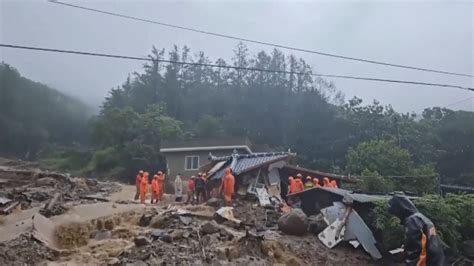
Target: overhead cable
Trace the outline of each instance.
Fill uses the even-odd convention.
[[[431,69],[420,67],[384,62],[375,60],[367,59],[336,54],[301,48],[285,45],[245,38],[226,34],[219,33],[183,26],[147,19],[137,17],[93,8],[67,3],[55,0],[47,0],[52,3],[70,7],[94,12],[132,20],[144,22],[167,27],[203,34],[209,35],[217,37],[241,41],[244,42],[252,43],[284,49],[308,53],[329,57],[366,63],[381,65],[391,67],[407,69],[441,74],[458,76],[469,77],[474,77],[474,75],[440,70]]]
[[[448,84],[444,84],[424,82],[417,81],[399,80],[365,77],[328,74],[324,74],[308,72],[295,72],[280,70],[263,69],[259,68],[245,67],[234,66],[218,64],[201,63],[195,62],[187,62],[170,60],[160,59],[155,59],[147,57],[142,57],[122,55],[101,53],[70,50],[46,48],[40,47],[25,46],[6,44],[0,44],[0,47],[19,49],[33,50],[38,51],[51,52],[71,54],[91,56],[104,57],[122,59],[145,61],[151,61],[174,64],[183,65],[203,66],[207,67],[241,70],[260,72],[275,73],[295,75],[307,75],[330,78],[336,78],[356,80],[361,80],[377,82],[383,82],[418,85],[454,88],[472,91],[474,91],[474,88]]]

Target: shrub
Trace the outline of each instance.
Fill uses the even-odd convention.
[[[456,252],[461,246],[462,241],[474,238],[474,195],[454,194],[449,194],[444,198],[437,195],[428,195],[418,198],[413,201],[419,211],[429,218],[435,225],[438,234],[443,241]],[[369,223],[384,250],[388,250],[399,247],[403,244],[403,236],[404,238],[403,228],[400,224],[399,219],[389,214],[387,201],[379,201],[371,211]]]
[[[390,180],[379,175],[377,171],[373,171],[373,172],[366,169],[362,172],[363,177],[360,186],[363,191],[370,192],[387,193],[393,191],[393,182]]]

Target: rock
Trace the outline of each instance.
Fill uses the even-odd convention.
[[[209,206],[215,207],[219,207],[221,203],[221,200],[216,198],[212,198],[210,199],[205,203]]]
[[[174,239],[170,236],[172,235],[167,234],[163,234],[160,238],[160,240],[167,243],[171,243],[173,240]]]
[[[138,223],[138,225],[144,227],[149,225],[152,218],[152,216],[147,215],[143,214],[145,215],[142,215]]]
[[[166,226],[165,221],[166,223],[166,217],[161,216],[157,215],[156,215],[152,217],[149,223],[149,227],[150,226],[154,228],[165,228]]]
[[[135,236],[134,242],[137,247],[139,247],[144,246],[149,244],[149,242],[147,238],[143,236],[137,236],[136,238]]]
[[[185,225],[189,225],[192,221],[192,217],[183,216],[179,216],[180,221]]]
[[[95,240],[101,240],[108,239],[112,237],[112,235],[111,231],[107,230],[103,230],[96,232],[96,233],[94,237]]]
[[[278,225],[279,229],[285,233],[292,235],[303,235],[307,232],[308,224],[308,219],[307,217],[302,210],[298,209],[292,209],[291,212],[285,214],[281,216],[278,220]]]
[[[164,233],[165,235],[165,231],[161,229],[155,229],[157,230],[153,230],[151,234],[152,239],[155,240],[159,239]]]
[[[116,208],[118,207],[114,204],[113,203],[112,208]]]
[[[177,229],[178,230],[174,230],[170,235],[171,236],[173,240],[177,240],[183,238],[184,232],[183,230]]]
[[[308,216],[309,231],[316,235],[317,235],[324,230],[327,226],[327,225],[322,214],[317,214],[319,215],[313,215],[309,217]]]
[[[462,243],[462,249],[464,253],[468,258],[473,259],[474,259],[474,240],[467,240]]]
[[[216,224],[212,222],[207,222],[201,226],[201,232],[204,234],[212,234],[218,232],[220,230]]]
[[[190,232],[187,232],[187,231],[183,233],[183,238],[189,238],[190,236]]]
[[[120,260],[117,258],[113,258],[107,262],[107,265],[110,266],[119,266],[120,264]]]
[[[51,177],[43,177],[45,178],[41,178],[37,180],[36,181],[36,186],[53,186],[57,183],[56,179],[55,179]]]

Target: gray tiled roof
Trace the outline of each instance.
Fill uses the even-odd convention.
[[[288,154],[281,154],[279,155],[275,155],[256,157],[252,157],[248,158],[244,157],[243,158],[239,158],[236,164],[233,168],[234,173],[237,174],[237,175],[261,165],[282,159],[288,158]]]
[[[276,152],[274,153],[260,153],[245,155],[240,155],[234,154],[233,156],[229,156],[217,158],[213,158],[213,161],[229,161],[224,166],[213,175],[211,177],[212,180],[216,179],[220,179],[224,175],[226,167],[232,166],[232,169],[235,175],[238,175],[270,163],[288,158],[292,154],[285,152]]]

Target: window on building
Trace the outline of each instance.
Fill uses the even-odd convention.
[[[199,156],[195,155],[191,156],[185,156],[185,170],[198,170],[199,168]]]

